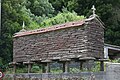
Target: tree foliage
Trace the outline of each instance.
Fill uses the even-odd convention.
[[[0,60],[2,64],[6,64],[7,62],[7,64],[12,61],[13,48],[12,47],[13,42],[12,41],[12,35],[17,32],[21,30],[23,28],[21,27],[22,25],[23,20],[25,23],[26,29],[34,29],[38,28],[40,23],[45,19],[49,17],[51,17],[46,15],[47,11],[49,12],[47,13],[53,13],[51,12],[55,10],[52,7],[51,9],[52,5],[47,1],[49,0],[40,1],[42,0],[35,0],[38,1],[40,3],[42,3],[38,6],[44,8],[44,7],[46,8],[44,12],[38,14],[37,12],[33,13],[32,11],[31,13],[31,8],[34,6],[28,7],[28,1],[35,1],[33,0],[2,0],[2,22],[0,23],[2,23],[1,27],[2,25],[1,31],[2,31],[0,35]],[[33,5],[36,6],[38,5]],[[39,16],[40,15],[42,16]]]
[[[51,2],[50,4],[48,0],[27,0],[26,3],[26,7],[31,10],[32,13],[38,16],[43,16],[43,15],[51,17],[53,16],[54,10],[53,5],[52,7]]]
[[[47,19],[42,22],[41,22],[40,26],[43,27],[50,26],[58,24],[60,24],[72,21],[81,20],[85,18],[84,16],[78,16],[77,13],[73,12],[70,12],[66,10],[68,9],[63,9],[63,10],[62,14],[61,12],[59,13],[54,17]]]

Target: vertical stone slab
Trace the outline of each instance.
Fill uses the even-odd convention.
[[[68,73],[69,71],[69,62],[63,62],[63,71],[64,73]]]
[[[80,70],[83,70],[83,61],[80,61]]]
[[[18,63],[14,62],[12,62],[8,64],[13,66],[13,74],[17,73],[16,72],[16,70]]]
[[[13,74],[17,73],[16,72],[16,65],[14,63],[13,68]]]
[[[104,61],[100,61],[100,71],[104,71]]]
[[[65,73],[68,73],[69,71],[69,62],[65,62]]]
[[[28,62],[23,62],[23,64],[27,65],[28,69],[28,73],[31,73],[32,66],[33,62],[27,61]]]
[[[28,64],[28,73],[31,73],[32,64]]]
[[[63,63],[62,69],[63,67],[63,72],[65,72],[65,63],[63,61],[62,65]]]
[[[45,70],[46,64],[43,63],[42,66],[42,73],[46,73],[46,68]]]
[[[42,63],[42,72],[45,73],[50,73],[50,63],[53,61],[49,60],[45,60],[41,61]]]
[[[120,63],[107,63],[106,66],[106,80],[120,80]]]
[[[50,73],[50,63],[48,62],[46,66],[46,73]]]
[[[66,73],[70,72],[69,66],[70,60],[71,59],[65,59],[67,60],[64,59],[59,61],[63,62],[62,63],[63,65],[62,69],[63,67],[63,72]]]

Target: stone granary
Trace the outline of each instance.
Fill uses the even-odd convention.
[[[63,62],[63,71],[66,72],[68,71],[68,63],[66,62],[70,62],[72,60],[78,61],[91,60],[101,60],[103,65],[103,63],[102,59],[104,58],[104,36],[104,28],[103,24],[99,18],[95,13],[93,9],[93,15],[92,15],[87,19],[83,19],[85,20],[71,22],[62,24],[56,25],[50,27],[34,30],[28,31],[24,30],[24,29],[17,33],[13,36],[13,64],[20,63],[28,64],[29,70],[27,71],[30,71],[31,65],[34,62],[38,62],[42,64],[46,64],[43,66],[47,66],[47,68],[46,72],[49,72],[49,63],[54,61]],[[45,72],[44,69],[43,72]],[[101,66],[103,66],[102,64]],[[24,25],[23,26],[24,28]]]

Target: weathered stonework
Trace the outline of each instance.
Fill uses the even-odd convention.
[[[14,36],[13,43],[13,50],[14,54],[13,57],[13,61],[18,62],[23,62],[28,61],[32,59],[39,60],[49,60],[65,58],[71,58],[88,57],[93,57],[97,59],[103,58],[104,39],[104,29],[100,23],[100,22],[95,19],[91,20],[86,22],[85,20],[83,21],[74,22],[66,23],[61,25],[53,26],[54,27],[50,29],[48,28],[40,30],[35,30],[18,33]],[[46,30],[48,31],[43,31]]]
[[[106,80],[120,80],[120,63],[107,63],[106,66]]]

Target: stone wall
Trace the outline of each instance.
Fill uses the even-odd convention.
[[[120,80],[120,63],[107,63],[106,68],[106,75],[107,77],[106,76],[107,80]]]
[[[87,48],[88,52],[87,50],[89,56],[91,56],[97,58],[103,58],[104,51],[103,53],[104,49],[104,28],[95,20],[94,20],[90,22],[86,25],[88,26],[85,31],[87,36],[87,40],[88,40],[86,44],[87,44]]]
[[[49,73],[45,74],[41,74],[33,73],[27,74],[21,73],[23,74],[18,74],[12,75],[14,74],[5,75],[4,79],[3,77],[4,80],[13,79],[14,77],[14,80],[106,80],[106,75],[105,74],[107,73],[103,72],[93,72],[95,73],[91,72],[80,72],[82,73],[77,73],[71,74],[73,73],[67,73],[55,74]]]
[[[24,79],[29,80],[37,80],[39,79],[46,80],[50,79],[48,80],[120,80],[120,63],[107,63],[106,66],[106,71],[94,72],[85,72],[71,73],[62,73],[58,74],[48,73],[41,73],[43,74],[37,73],[26,73],[12,74],[6,74],[3,79],[4,80],[9,80],[7,79],[13,80],[11,79],[15,78],[14,80],[20,79],[21,80],[26,80]]]
[[[13,61],[18,62],[24,62],[32,59],[41,60],[52,59],[50,60],[56,59],[67,58],[71,58],[86,57],[103,58],[104,39],[104,29],[96,19],[82,23],[82,25],[80,25],[74,24],[70,25],[66,28],[55,29],[55,30],[43,32],[41,33],[27,35],[19,36],[15,36],[13,40],[13,53],[14,51],[13,57]],[[57,26],[60,27],[61,27],[61,25]],[[25,32],[21,33],[24,34]],[[66,25],[68,25],[67,22]],[[74,27],[72,26],[74,25]],[[34,33],[34,30],[33,31]]]

